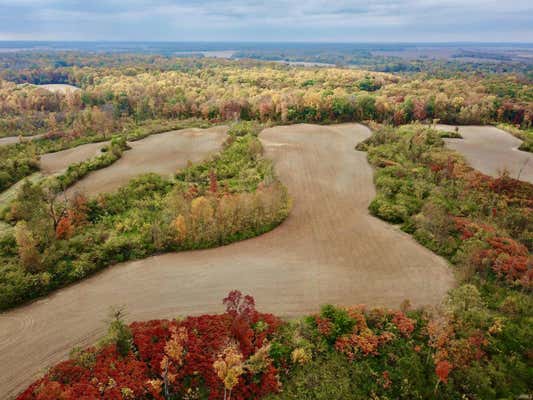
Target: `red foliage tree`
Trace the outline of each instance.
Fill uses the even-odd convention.
[[[212,170],[211,170],[209,175],[210,187],[209,189],[211,193],[217,193],[218,189],[218,183],[216,175],[214,171]]]
[[[71,360],[60,363],[50,370],[44,377],[33,384],[19,396],[17,400],[57,400],[122,399],[126,398],[163,400],[162,369],[161,361],[165,355],[165,350],[172,341],[172,333],[181,329],[187,332],[183,339],[183,357],[181,364],[173,363],[168,365],[167,377],[171,394],[180,396],[189,390],[202,387],[208,390],[209,399],[220,399],[223,394],[223,387],[213,367],[213,363],[221,351],[231,342],[237,342],[242,353],[254,351],[264,345],[266,339],[271,338],[281,322],[273,315],[260,313],[255,310],[255,300],[250,296],[243,296],[239,291],[233,291],[224,299],[228,312],[221,315],[204,315],[196,317],[189,317],[181,321],[159,320],[133,323],[130,327],[132,332],[135,351],[122,358],[118,353],[115,345],[110,345],[98,350],[93,348],[85,352],[90,362],[80,363],[80,360]],[[233,388],[232,399],[241,400],[260,397],[279,390],[278,370],[270,362],[260,374],[254,374],[248,370],[240,377],[237,385]],[[252,324],[263,323],[263,330],[253,331]],[[247,339],[236,337],[235,333],[241,336],[243,331]]]
[[[435,367],[435,372],[439,380],[439,382],[447,383],[448,377],[453,368],[453,366],[449,361],[445,360],[438,362]]]
[[[72,223],[69,213],[68,213],[62,217],[59,221],[56,227],[56,238],[60,240],[67,239],[71,237],[74,231],[74,226]]]

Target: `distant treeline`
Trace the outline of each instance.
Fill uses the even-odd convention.
[[[389,74],[345,68],[298,68],[282,65],[262,64],[252,60],[242,61],[203,59],[184,59],[137,55],[74,55],[62,60],[68,66],[58,65],[51,54],[42,59],[38,53],[6,56],[8,68],[0,68],[0,128],[0,136],[48,133],[58,137],[77,137],[102,131],[119,131],[127,124],[157,119],[182,119],[194,117],[215,120],[231,120],[235,119],[288,122],[360,121],[370,119],[398,124],[416,121],[439,119],[443,122],[461,124],[501,122],[530,127],[533,113],[533,87],[530,80],[521,75],[505,74],[472,74],[450,78],[436,78],[426,74],[410,75]],[[67,94],[55,93],[30,85],[21,86],[20,83],[67,83],[80,86],[83,90]],[[20,68],[12,68],[17,57],[21,57]],[[29,68],[30,61],[36,64]]]

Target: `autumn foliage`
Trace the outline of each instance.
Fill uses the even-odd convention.
[[[483,241],[484,246],[476,251],[470,256],[470,260],[475,267],[482,273],[490,272],[494,273],[497,277],[511,284],[517,284],[527,288],[531,287],[533,280],[533,276],[532,259],[526,246],[509,237],[498,236],[495,228],[489,225],[479,224],[467,220],[463,218],[455,218],[457,230],[460,232],[462,240],[476,239]]]
[[[235,290],[222,300],[227,312],[217,315],[201,315],[182,319],[135,322],[128,327],[116,318],[112,323],[107,337],[94,347],[73,352],[70,360],[60,362],[18,396],[17,400],[123,399],[165,400],[170,399],[257,399],[265,397],[285,399],[284,392],[293,393],[292,380],[308,368],[322,368],[321,362],[343,358],[343,368],[368,384],[355,386],[359,396],[368,396],[372,393],[380,397],[399,398],[402,392],[408,397],[418,394],[420,398],[452,399],[456,393],[476,393],[488,384],[483,379],[469,386],[461,380],[481,366],[487,366],[495,354],[491,344],[504,334],[505,324],[499,319],[485,318],[490,323],[481,328],[475,326],[463,316],[465,302],[471,304],[466,313],[477,307],[484,313],[477,289],[471,286],[452,293],[442,314],[408,310],[408,306],[402,307],[403,311],[380,308],[323,306],[320,312],[298,321],[283,321],[275,316],[257,311],[254,298]],[[311,377],[309,390],[324,390]],[[309,393],[301,386],[297,386],[300,394]]]
[[[124,357],[117,352],[115,343],[102,348],[92,347],[78,354],[76,358],[58,364],[21,394],[17,400],[100,399],[164,399],[171,395],[175,397],[202,393],[210,399],[222,399],[225,391],[231,389],[233,399],[248,399],[257,398],[279,390],[277,371],[264,348],[282,322],[273,315],[257,312],[253,298],[233,290],[225,301],[227,312],[220,315],[205,315],[177,320],[158,320],[132,323],[130,327],[133,339],[133,349]]]

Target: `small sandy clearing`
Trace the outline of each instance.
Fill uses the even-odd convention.
[[[8,137],[4,137],[0,138],[0,145],[7,145],[14,144],[19,142],[19,137],[17,136],[6,136]]]
[[[59,93],[66,94],[70,92],[75,92],[81,89],[77,87],[72,85],[66,84],[45,84],[43,85],[35,85],[38,87],[46,89],[51,92],[55,93]]]
[[[8,137],[4,137],[0,138],[0,146],[4,145],[8,145],[18,143],[20,142],[20,136],[6,136]],[[44,136],[43,134],[37,134],[39,135],[29,136],[23,136],[22,139],[24,141],[29,141],[33,140],[38,139]]]

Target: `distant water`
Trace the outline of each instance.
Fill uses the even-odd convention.
[[[118,52],[151,53],[169,55],[174,55],[178,53],[207,53],[206,56],[226,57],[231,52],[259,50],[289,50],[312,51],[338,50],[343,51],[356,50],[379,51],[393,51],[410,50],[418,48],[498,48],[505,49],[514,48],[533,49],[533,43],[427,43],[322,43],[300,42],[86,42],[64,41],[0,41],[0,52],[35,51],[78,51],[101,52]]]
[[[209,57],[230,59],[249,58],[303,66],[331,66],[337,63],[342,64],[345,57],[350,64],[355,56],[365,60],[374,57],[392,57],[396,59],[432,59],[488,61],[521,61],[529,64],[533,64],[533,43],[378,43],[337,43],[259,42],[104,42],[0,41],[0,54],[19,52],[38,52],[71,51],[97,53],[122,53],[155,54],[170,57]]]
[[[174,54],[177,56],[186,56],[184,57],[191,56],[202,55],[202,56],[210,58],[220,58],[229,59],[233,57],[233,55],[237,52],[234,50],[223,50],[219,51],[179,51]]]
[[[205,56],[213,57],[221,57],[228,58],[236,51],[249,50],[261,48],[262,44],[246,43],[204,42],[73,42],[51,41],[0,41],[0,52],[41,51],[45,52],[50,51],[71,51],[117,53],[143,53],[169,55],[175,55],[181,53],[197,54],[206,52]]]

